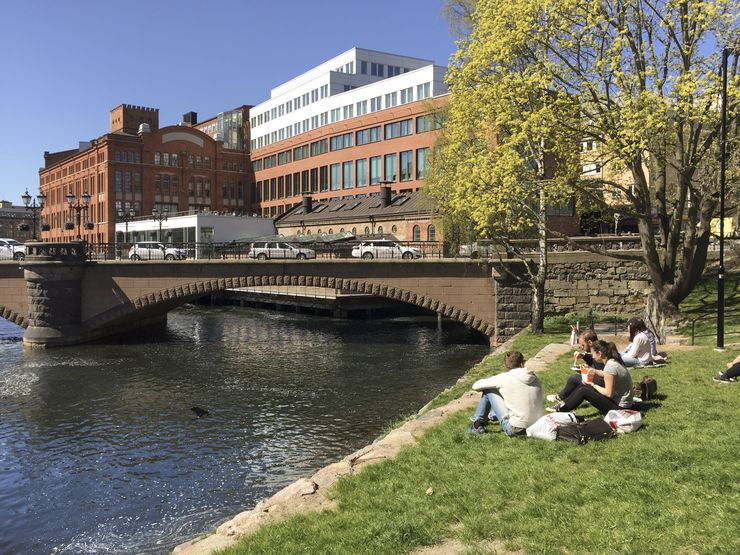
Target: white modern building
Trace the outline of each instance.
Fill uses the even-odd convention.
[[[272,89],[270,99],[253,107],[250,112],[251,136],[251,147],[252,151],[340,121],[448,93],[443,79],[447,68],[434,65],[434,61],[358,48],[353,48]]]
[[[276,234],[276,229],[272,218],[233,216],[197,213],[188,215],[174,216],[160,222],[152,218],[146,219],[137,219],[126,223],[122,222],[116,223],[116,233],[119,243],[132,243],[138,241],[161,241],[178,244],[185,243],[224,243],[239,239],[261,237]]]

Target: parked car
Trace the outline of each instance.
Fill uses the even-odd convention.
[[[461,244],[458,251],[460,256],[475,258],[490,258],[497,254],[496,246],[492,241],[478,241],[468,244]]]
[[[352,249],[352,256],[357,258],[368,259],[380,258],[384,259],[391,258],[404,259],[408,260],[422,257],[423,255],[419,249],[397,243],[393,241],[384,239],[382,240],[374,240],[362,242]]]
[[[0,260],[23,260],[25,257],[25,246],[14,239],[10,238],[0,238]]]
[[[153,241],[147,241],[134,243],[129,250],[129,259],[134,260],[182,260],[187,258],[187,250],[166,245],[162,243]]]
[[[285,242],[273,241],[255,242],[248,256],[254,258],[262,260],[269,259],[293,259],[300,260],[316,258],[316,252],[312,249],[295,246]]]

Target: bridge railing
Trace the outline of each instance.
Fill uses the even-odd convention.
[[[87,243],[86,248],[86,258],[91,261],[122,260],[161,260],[174,261],[186,259],[193,260],[258,260],[263,258],[258,254],[266,249],[254,250],[252,242],[232,242],[223,243],[207,242],[186,242],[182,243],[162,242],[158,244],[164,248],[131,248],[142,243]],[[443,258],[443,243],[431,241],[394,241],[394,247],[377,246],[367,246],[367,241],[345,241],[332,243],[314,242],[295,242],[275,240],[267,243],[288,243],[299,251],[279,248],[269,249],[265,254],[266,259],[286,259],[295,258],[298,253],[308,254],[307,258],[325,259],[348,258],[362,258],[362,254],[369,252],[373,255],[363,259],[416,259]]]

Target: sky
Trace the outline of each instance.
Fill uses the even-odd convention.
[[[178,123],[186,112],[197,111],[199,122],[242,104],[256,104],[269,98],[270,89],[355,46],[427,59],[445,67],[456,46],[442,12],[443,0],[129,0],[121,2],[102,0],[0,0],[0,122],[0,198],[21,206],[23,192],[38,193],[38,174],[45,153],[77,148],[79,142],[94,139],[109,131],[109,110],[123,103],[158,108],[161,127]]]

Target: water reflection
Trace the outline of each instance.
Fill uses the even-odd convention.
[[[414,410],[452,382],[488,350],[474,333],[451,323],[438,332],[436,320],[422,325],[417,320],[341,321],[246,309],[186,307],[172,313],[163,333],[129,338],[124,341],[57,350],[23,350],[20,344],[22,329],[0,323],[0,474],[0,553],[161,553],[208,529],[300,476],[337,459],[371,440],[391,421]],[[211,413],[204,419],[194,419],[190,406],[205,406]]]

